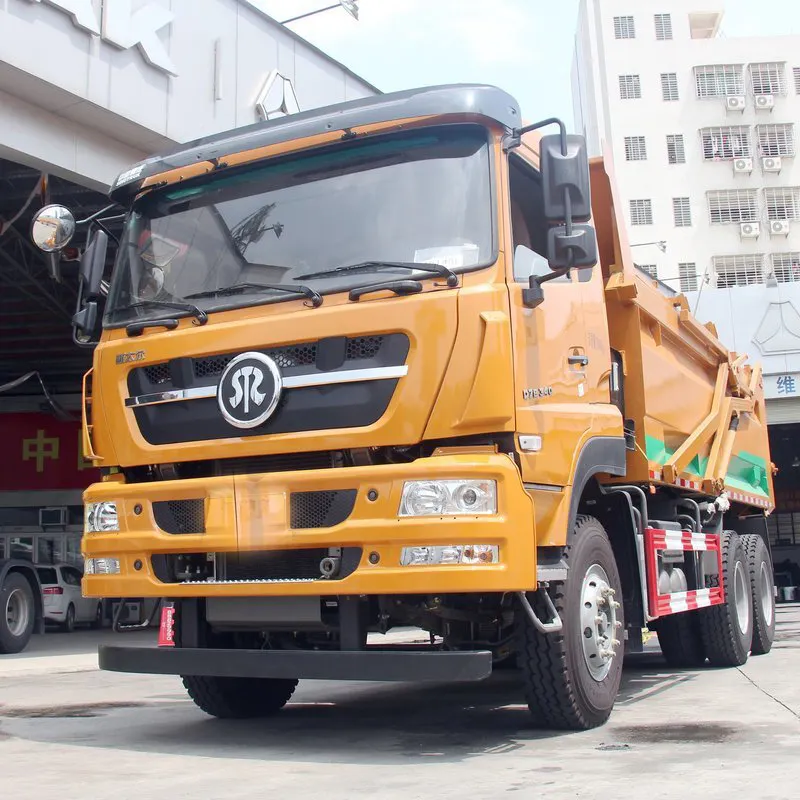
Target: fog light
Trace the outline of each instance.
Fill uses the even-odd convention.
[[[104,557],[106,558],[94,558],[86,559],[84,563],[84,575],[105,575],[120,574],[120,560],[117,558]]]
[[[495,514],[497,509],[496,492],[496,482],[491,480],[442,480],[438,481],[411,481],[405,482],[399,512],[399,517],[477,515],[488,515]]]
[[[452,565],[472,565],[495,564],[499,562],[499,549],[498,545],[471,544],[467,545],[421,546],[406,547],[402,549],[400,562],[402,566]]]
[[[115,532],[119,531],[119,526],[117,506],[116,502],[107,501],[85,504],[85,533]]]

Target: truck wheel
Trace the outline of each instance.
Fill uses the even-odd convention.
[[[741,538],[735,532],[725,531],[721,534],[722,542],[722,577],[726,601],[722,604],[703,609],[698,612],[705,651],[712,666],[740,666],[746,662],[750,650],[753,633],[753,619],[752,596],[747,558]]]
[[[287,703],[297,686],[298,680],[217,677],[206,676],[182,676],[183,683],[190,697],[197,706],[206,713],[212,716],[225,719],[237,719],[265,717],[275,713]]]
[[[20,652],[27,646],[33,631],[35,620],[35,609],[33,595],[29,582],[21,575],[14,572],[7,574],[0,588],[0,654],[11,654]]]
[[[775,609],[773,571],[771,560],[768,549],[762,537],[756,534],[741,535],[748,563],[753,605],[753,636],[751,650],[752,655],[766,654],[771,650],[775,633]]]
[[[574,532],[574,543],[568,550],[569,579],[551,589],[553,601],[563,621],[561,633],[541,634],[522,610],[519,615],[520,650],[518,660],[523,673],[527,704],[537,723],[557,729],[583,730],[602,725],[609,717],[618,692],[622,667],[622,648],[615,638],[623,629],[623,607],[613,597],[621,597],[621,583],[610,542],[601,524],[592,516],[578,516]]]
[[[702,666],[706,659],[698,617],[696,612],[683,612],[666,616],[659,620],[656,627],[659,644],[663,655],[668,665],[672,667],[683,668],[689,668]]]

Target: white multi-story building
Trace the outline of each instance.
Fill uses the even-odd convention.
[[[636,263],[676,292],[686,293],[700,320],[713,320],[727,347],[763,362],[773,461],[781,468],[775,479],[778,511],[770,521],[775,560],[800,561],[800,389],[800,152],[800,37],[730,38],[720,34],[724,10],[721,0],[709,6],[696,0],[663,0],[656,4],[635,0],[581,0],[572,76],[576,129],[587,137],[591,154],[611,156]],[[788,582],[800,585],[798,568]]]

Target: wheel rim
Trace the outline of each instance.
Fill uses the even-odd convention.
[[[765,621],[768,627],[772,625],[774,613],[774,597],[770,572],[765,561],[762,560],[760,570],[760,594],[761,604]]]
[[[29,611],[25,596],[21,589],[13,589],[7,599],[5,612],[7,627],[12,636],[18,637],[22,635],[27,628],[29,617]]]
[[[617,614],[620,603],[614,599],[615,591],[610,585],[606,571],[599,564],[593,564],[587,571],[583,580],[581,592],[581,639],[584,658],[592,678],[598,682],[606,678],[611,669],[619,642],[615,637],[617,629],[622,626]]]
[[[752,603],[749,582],[743,565],[741,561],[737,561],[735,566],[733,586],[735,605],[738,625],[742,634],[746,634],[749,628],[750,620],[750,612]]]

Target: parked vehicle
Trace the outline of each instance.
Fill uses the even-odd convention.
[[[76,624],[89,624],[96,625],[100,624],[101,602],[95,598],[83,597],[81,590],[82,573],[75,566],[63,564],[64,565],[38,566],[36,568],[42,587],[44,617],[46,622],[55,623],[68,632],[74,630]]]
[[[641,649],[643,626],[655,628],[670,662],[734,667],[772,647],[774,616],[765,516],[774,506],[762,372],[720,343],[713,326],[696,321],[685,298],[635,267],[609,161],[587,159],[586,142],[552,119],[524,127],[517,101],[493,86],[449,86],[372,97],[216,135],[148,159],[119,176],[110,195],[127,212],[107,299],[102,280],[110,231],[101,213],[84,221],[91,235],[82,262],[76,336],[86,345],[99,340],[84,388],[84,449],[104,470],[103,480],[86,489],[85,592],[94,597],[165,597],[160,648],[101,647],[99,664],[107,670],[180,674],[196,705],[219,717],[269,715],[287,703],[299,679],[462,681],[486,679],[495,664],[514,661],[523,673],[526,701],[539,724],[572,730],[597,726],[609,718],[619,687],[624,649]],[[67,245],[76,224],[68,208],[49,206],[34,221],[33,238],[46,251]],[[409,624],[431,633],[429,648],[375,648],[367,635]]]
[[[0,654],[11,654],[21,652],[28,644],[33,633],[40,633],[44,630],[42,593],[38,576],[32,564],[24,560],[8,559],[0,559]]]

